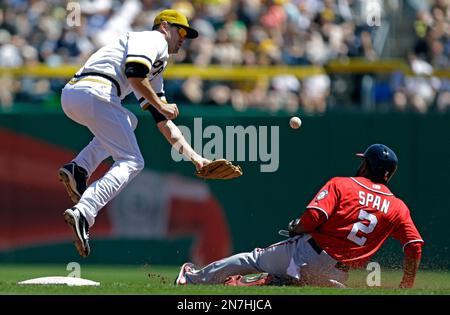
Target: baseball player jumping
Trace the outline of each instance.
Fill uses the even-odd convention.
[[[401,289],[413,287],[421,257],[423,240],[413,222],[408,208],[403,201],[393,195],[386,185],[396,171],[398,162],[396,154],[387,146],[380,144],[372,144],[363,154],[359,154],[363,159],[355,177],[335,177],[328,181],[309,204],[301,217],[291,221],[288,227],[289,239],[263,248],[256,248],[252,252],[242,253],[214,262],[199,270],[191,263],[184,263],[175,281],[176,285],[195,284],[218,284],[233,281],[233,276],[260,273],[267,273],[271,275],[293,279],[305,285],[345,287],[349,268],[359,268],[365,266],[387,238],[391,236],[400,241],[404,251],[403,277],[400,284]]]
[[[74,160],[59,169],[59,179],[65,186],[70,197],[75,205],[63,213],[67,224],[71,226],[75,235],[75,245],[80,255],[86,257],[90,254],[89,239],[89,228],[93,226],[98,212],[126,186],[144,167],[144,160],[140,151],[134,132],[137,125],[137,117],[121,105],[121,102],[132,90],[139,101],[141,108],[151,113],[160,131],[173,147],[190,159],[198,170],[210,162],[195,152],[186,141],[178,128],[172,121],[179,115],[177,104],[165,102],[162,74],[166,66],[170,54],[176,54],[185,40],[198,37],[198,32],[189,26],[187,18],[175,10],[164,10],[155,17],[153,31],[128,32],[99,50],[90,57],[84,65],[62,90],[62,107],[66,115],[76,122],[87,127],[94,135],[93,140],[78,154]],[[87,180],[101,162],[111,155],[114,163],[104,176],[87,187]]]

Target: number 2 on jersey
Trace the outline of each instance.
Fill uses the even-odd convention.
[[[376,216],[367,212],[366,211],[361,209],[359,213],[358,218],[361,220],[368,220],[370,225],[366,225],[361,222],[356,222],[358,223],[353,224],[352,229],[347,238],[351,241],[355,243],[360,246],[362,246],[366,243],[367,239],[366,237],[362,236],[358,236],[356,235],[358,231],[360,231],[365,234],[367,234],[371,233],[374,229],[378,222],[378,220]]]

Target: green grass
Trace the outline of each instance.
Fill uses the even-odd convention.
[[[15,294],[71,295],[82,294],[96,295],[113,294],[138,295],[277,295],[315,295],[319,294],[332,295],[421,295],[450,294],[450,271],[420,271],[416,280],[416,285],[414,289],[402,290],[396,288],[401,278],[401,271],[382,271],[381,276],[382,287],[372,288],[367,287],[365,281],[368,271],[351,271],[348,284],[353,288],[343,289],[308,287],[226,287],[221,285],[213,286],[191,286],[177,287],[173,285],[173,280],[178,272],[178,267],[152,266],[115,266],[81,265],[81,277],[102,283],[99,287],[70,287],[63,285],[18,285],[17,282],[34,278],[52,276],[67,276],[69,272],[64,265],[0,265],[0,294],[6,295]]]

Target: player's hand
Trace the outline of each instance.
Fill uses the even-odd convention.
[[[403,289],[407,289],[412,288],[412,285],[409,284],[402,281],[399,285],[399,288]]]
[[[296,228],[300,221],[299,217],[289,222],[288,227],[289,236],[292,237],[298,235],[300,235],[296,232]]]
[[[168,104],[163,104],[161,107],[157,108],[159,112],[163,115],[168,119],[172,120],[176,118],[179,114],[179,111],[177,105],[174,103],[166,103]]]
[[[212,162],[208,159],[204,158],[200,156],[201,157],[195,158],[193,158],[192,161],[196,168],[196,170],[198,170],[202,168],[204,166]]]
[[[399,288],[412,288],[414,285],[414,279],[409,277],[403,277],[403,278],[400,284],[399,283]]]

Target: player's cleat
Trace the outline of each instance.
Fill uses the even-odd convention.
[[[68,209],[64,212],[64,217],[65,221],[68,225],[72,227],[75,237],[75,245],[77,250],[82,257],[86,257],[90,254],[89,237],[89,225],[86,219],[77,208],[73,207],[74,208]]]
[[[87,182],[88,176],[86,170],[79,166],[75,162],[71,162],[66,164],[59,169],[58,173],[59,179],[64,185],[70,198],[74,203],[78,203],[80,199],[82,194],[83,194],[87,187]]]
[[[181,267],[178,276],[175,280],[175,285],[186,285],[187,283],[187,281],[185,275],[186,272],[194,272],[195,270],[195,265],[191,263],[184,263]]]

